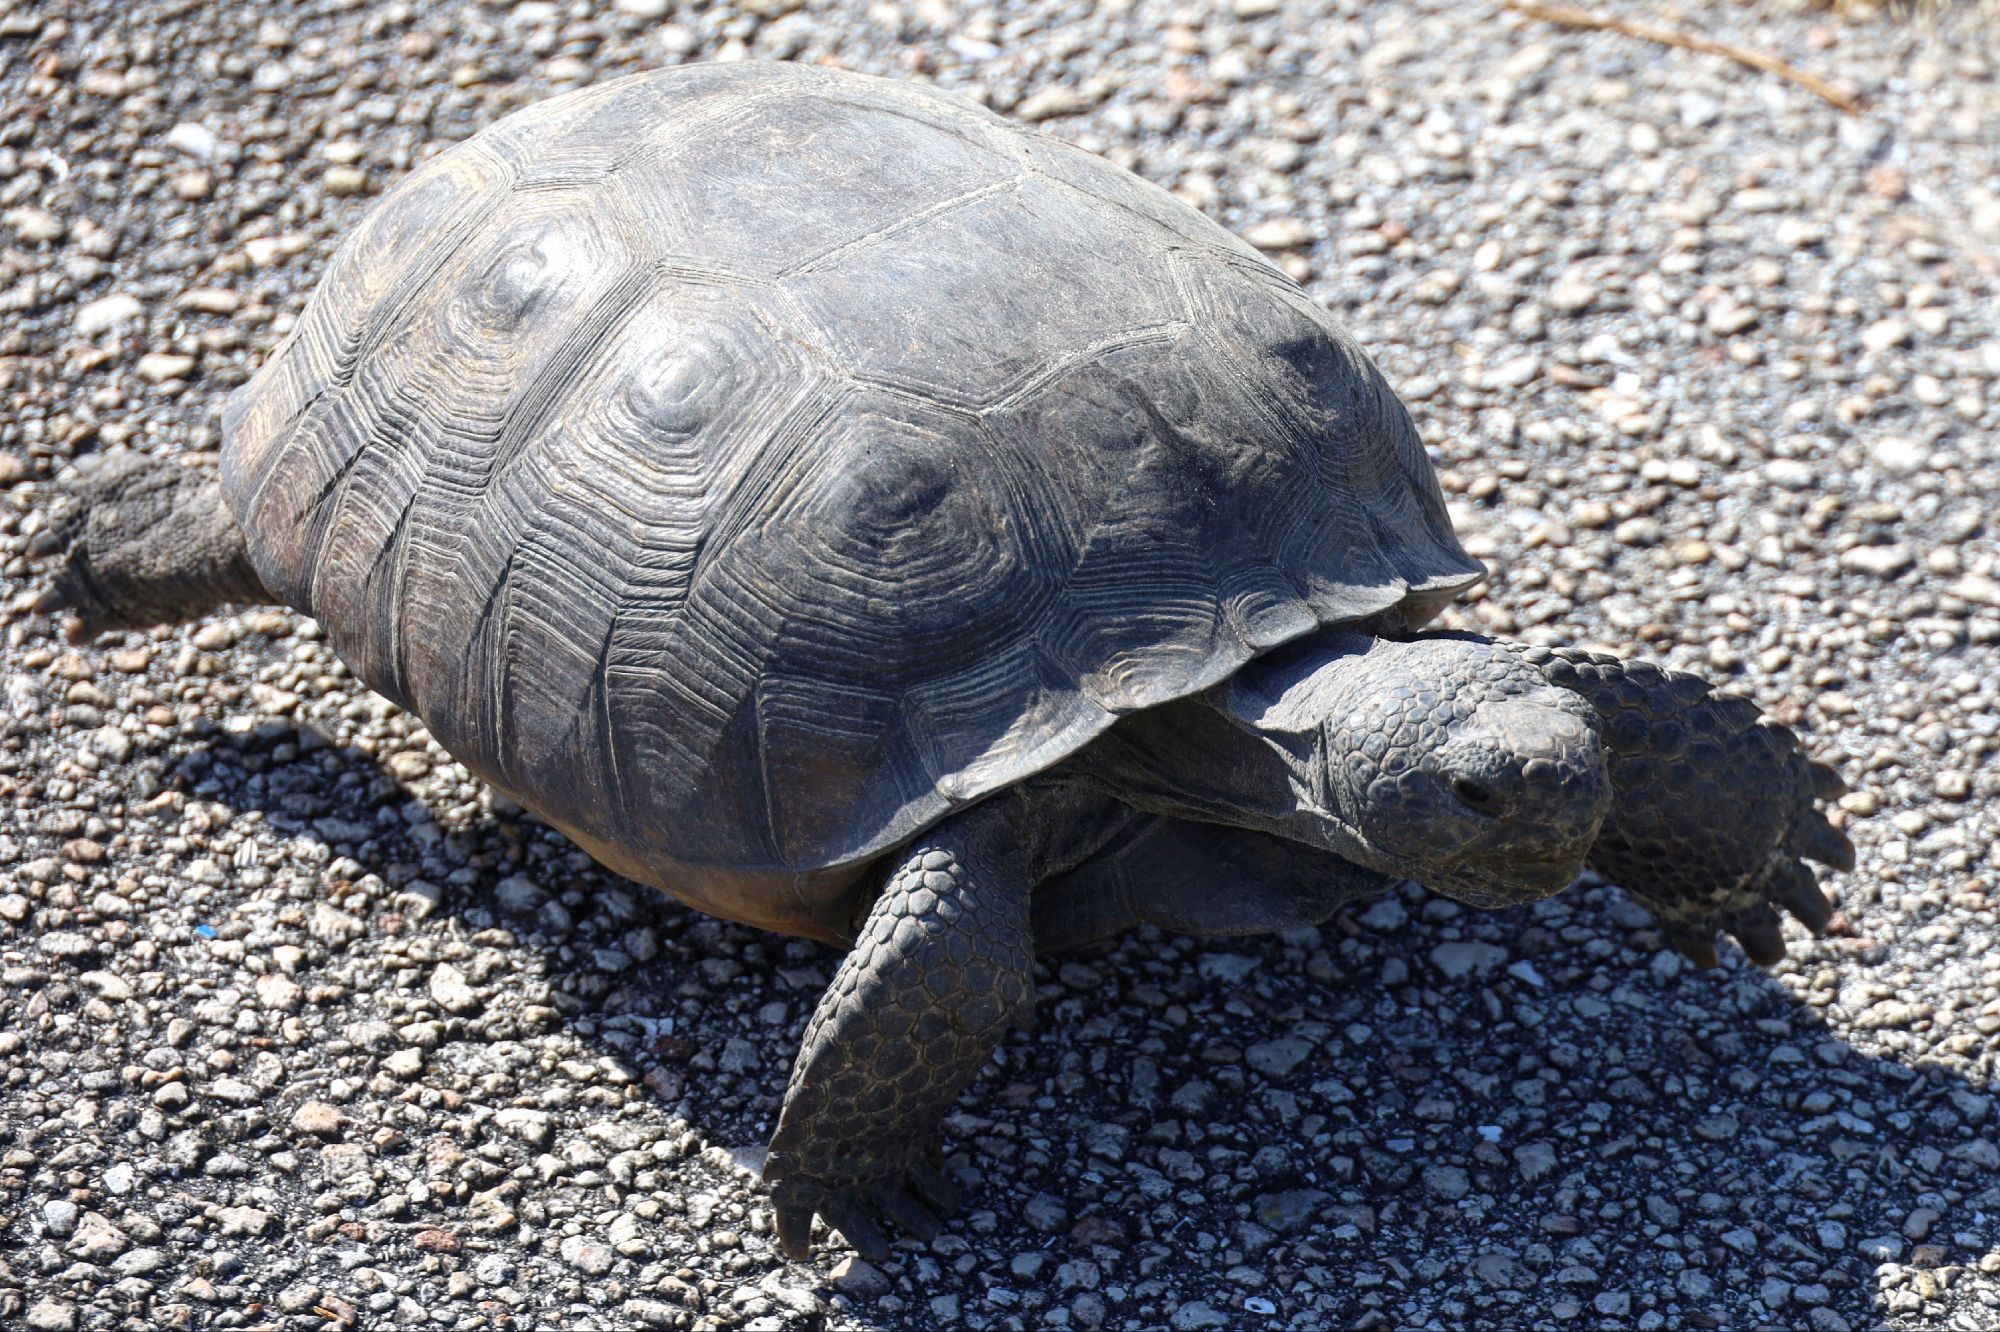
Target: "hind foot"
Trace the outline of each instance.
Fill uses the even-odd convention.
[[[37,537],[30,553],[63,557],[63,565],[35,605],[39,614],[64,616],[70,641],[83,643],[103,632],[190,621],[226,603],[267,603],[273,600],[250,562],[246,543],[210,471],[129,450],[79,460],[75,478],[58,499],[49,527]]]

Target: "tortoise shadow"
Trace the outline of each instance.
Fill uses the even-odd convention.
[[[1404,890],[1352,922],[1276,937],[1197,941],[1150,931],[1040,964],[1039,1029],[1011,1039],[947,1121],[957,1146],[949,1162],[973,1200],[935,1253],[988,1244],[1011,1256],[1022,1312],[1067,1300],[1074,1320],[1119,1322],[1113,1288],[1217,1299],[1214,1266],[1240,1273],[1224,1296],[1250,1311],[1356,1327],[1394,1327],[1442,1312],[1469,1326],[1645,1318],[1669,1287],[1714,1328],[1758,1320],[1830,1328],[1925,1312],[1938,1271],[1980,1261],[2000,1195],[1988,1093],[1932,1062],[1913,1067],[1844,1042],[1810,1004],[1738,958],[1711,974],[1689,972],[1613,889],[1591,886],[1497,917]],[[236,735],[213,729],[172,763],[171,785],[324,845],[328,878],[377,882],[345,903],[391,934],[440,911],[475,942],[509,954],[510,986],[545,995],[559,1023],[645,1086],[653,1103],[752,1165],[769,1131],[801,1030],[837,960],[830,950],[709,919],[605,871],[533,817],[487,799],[438,814],[435,789],[412,792],[370,754],[273,721]],[[911,1281],[926,1260],[892,1263],[875,1311],[890,1319],[923,1293]]]

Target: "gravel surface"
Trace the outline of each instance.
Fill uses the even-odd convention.
[[[2000,618],[2000,77],[1969,14],[1914,28],[1727,6],[1696,11],[1715,33],[1821,70],[1871,99],[1861,118],[1722,60],[1528,22],[1479,3],[827,3],[823,0],[302,3],[278,19],[189,0],[0,4],[0,1063],[0,1324],[18,1328],[1285,1327],[1991,1328],[2000,1325],[2000,1123],[1992,1104],[2000,999],[1994,911]],[[344,226],[413,162],[551,89],[693,58],[813,59],[933,79],[1113,156],[1249,235],[1348,320],[1419,414],[1469,544],[1503,573],[1455,622],[1526,639],[1642,650],[1746,691],[1845,768],[1859,869],[1831,884],[1854,932],[1794,947],[1777,969],[1688,970],[1607,886],[1493,917],[1407,891],[1324,930],[1218,946],[1150,933],[1043,967],[1039,1031],[1012,1039],[950,1120],[951,1163],[972,1197],[947,1237],[875,1267],[826,1250],[808,1267],[781,1262],[752,1170],[830,953],[700,918],[621,882],[471,780],[410,719],[355,684],[307,620],[268,610],[71,651],[25,611],[43,497],[69,457],[112,446],[212,452],[217,406],[288,327]]]

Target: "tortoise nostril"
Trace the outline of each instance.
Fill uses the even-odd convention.
[[[1464,803],[1476,809],[1484,810],[1492,807],[1497,801],[1496,794],[1489,788],[1467,778],[1457,777],[1450,780],[1450,788],[1454,795]]]

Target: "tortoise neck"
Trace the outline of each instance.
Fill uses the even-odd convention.
[[[1334,814],[1323,799],[1323,764],[1316,743],[1261,730],[1231,703],[1228,684],[1123,718],[1060,770],[1126,805],[1144,812],[1260,831],[1341,854],[1348,841],[1327,824]]]

